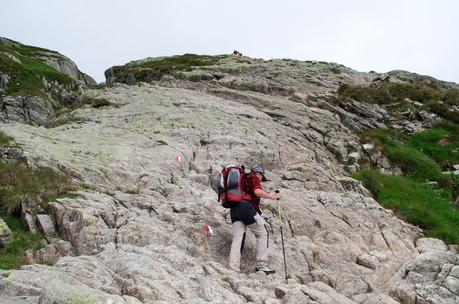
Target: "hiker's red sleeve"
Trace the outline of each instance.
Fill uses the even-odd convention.
[[[255,192],[256,189],[260,189],[263,190],[263,188],[258,178],[259,177],[253,176],[252,181],[252,193],[256,193]]]

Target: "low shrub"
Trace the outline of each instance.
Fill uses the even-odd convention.
[[[4,133],[1,131],[0,132],[0,147],[5,146],[9,146],[11,142],[12,144],[13,138],[9,136],[8,136]]]
[[[399,102],[403,102],[405,98],[423,103],[426,103],[433,100],[441,100],[446,98],[446,91],[443,91],[419,84],[386,83],[380,84],[369,86],[356,86],[342,85],[338,90],[338,97],[340,100],[353,99],[358,101],[371,103],[384,104]],[[454,93],[448,92],[448,96],[454,96]]]
[[[104,98],[93,98],[95,99],[91,99],[91,106],[94,108],[98,108],[112,105],[112,103],[108,100]]]

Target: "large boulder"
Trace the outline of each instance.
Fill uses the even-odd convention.
[[[65,97],[72,93],[81,94],[81,89],[96,83],[92,78],[78,70],[76,64],[68,58],[54,51],[26,45],[4,38],[0,38],[0,54],[5,62],[0,69],[0,122],[6,123],[15,122],[27,123],[34,125],[48,125],[54,114],[54,110],[63,106]],[[33,68],[26,62],[34,62]]]

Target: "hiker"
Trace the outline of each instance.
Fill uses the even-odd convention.
[[[234,55],[238,57],[242,56],[242,53],[238,52],[240,51],[234,50],[233,52],[233,56]]]
[[[272,274],[276,271],[268,267],[268,231],[265,225],[266,223],[264,219],[261,215],[260,204],[260,198],[276,200],[280,198],[280,195],[268,193],[262,189],[261,181],[267,181],[263,167],[260,165],[256,165],[251,168],[251,172],[245,175],[243,186],[243,198],[242,202],[237,204],[231,208],[230,212],[232,224],[233,238],[230,252],[229,267],[236,271],[240,272],[240,263],[243,240],[247,227],[254,233],[257,241],[257,263],[255,271],[262,271],[268,274]]]

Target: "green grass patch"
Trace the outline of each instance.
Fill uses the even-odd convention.
[[[423,153],[408,145],[402,145],[400,146],[387,148],[387,155],[391,163],[401,168],[402,172],[406,175],[410,176],[420,181],[439,181],[443,177],[441,169],[437,163],[429,157]]]
[[[372,142],[389,160],[393,164],[401,168],[403,173],[421,182],[429,181],[436,181],[446,187],[450,182],[450,178],[441,173],[443,170],[447,170],[451,164],[459,163],[459,153],[453,151],[455,148],[459,148],[459,142],[456,135],[451,131],[445,128],[440,125],[434,129],[416,133],[413,137],[394,130],[385,130],[381,129],[368,131],[362,134],[362,142]]]
[[[457,130],[459,126],[449,123],[443,123],[430,130],[419,132],[412,136],[393,130],[371,130],[362,134],[362,142],[372,142],[377,150],[381,151],[383,155],[387,157],[391,164],[400,168],[405,176],[407,176],[420,183],[424,183],[428,181],[436,181],[438,184],[437,195],[445,199],[451,200],[455,200],[459,191],[459,178],[450,174],[443,174],[444,171],[451,171],[454,164],[459,164],[459,134]]]
[[[39,59],[38,59],[33,56],[43,49],[26,46],[10,46],[0,45],[0,70],[12,77],[11,78],[8,83],[6,94],[15,96],[20,95],[25,95],[44,96],[46,89],[43,82],[43,78],[48,82],[57,82],[62,85],[73,85],[75,82],[68,76],[59,72]],[[9,53],[21,61],[17,62],[4,53]]]
[[[13,138],[7,135],[1,131],[0,132],[0,147],[3,147],[8,146],[13,142]]]
[[[5,247],[0,249],[0,269],[16,269],[25,264],[26,264],[26,259],[24,254],[26,250],[38,250],[43,247],[42,242],[44,238],[41,233],[32,233],[25,230],[19,218],[11,215],[3,216],[2,218],[11,230],[13,235],[13,241]]]
[[[455,96],[455,93],[448,93],[451,91],[443,91],[438,89],[434,89],[424,85],[420,84],[383,83],[383,84],[368,86],[356,86],[342,85],[338,90],[338,98],[340,101],[344,101],[352,99],[363,102],[382,104],[388,104],[398,102],[403,102],[405,98],[423,103],[426,103],[433,100],[452,100],[453,98],[446,96]]]
[[[138,67],[151,69],[159,71],[163,73],[167,73],[176,70],[191,70],[192,67],[213,65],[222,59],[227,57],[227,55],[210,56],[206,55],[184,54],[184,55],[168,57],[161,59],[144,62],[136,66]]]
[[[432,159],[444,170],[450,169],[450,166],[454,164],[459,164],[459,153],[454,151],[459,148],[459,130],[449,130],[447,125],[438,125],[436,128],[417,133],[409,140],[409,144],[416,149]]]
[[[91,99],[90,103],[93,108],[99,108],[109,106],[113,104],[108,100],[104,98],[93,98],[95,99]]]
[[[69,177],[57,173],[51,169],[47,168],[42,168],[32,169],[22,162],[17,161],[15,162],[0,162],[0,208],[3,214],[12,214],[20,210],[21,201],[34,205],[39,204],[45,207],[46,203],[67,194],[68,192],[76,189]]]
[[[91,184],[84,183],[80,183],[79,186],[83,189],[93,191],[97,191],[97,187],[95,185]]]
[[[433,237],[441,239],[450,244],[459,244],[459,211],[454,208],[448,200],[440,197],[435,190],[428,187],[408,177],[387,175],[381,173],[377,170],[371,169],[367,169],[359,172],[354,175],[355,178],[363,182],[366,188],[369,189],[377,201],[381,203],[384,207],[394,210],[396,213],[409,222],[422,228],[427,236]]]

